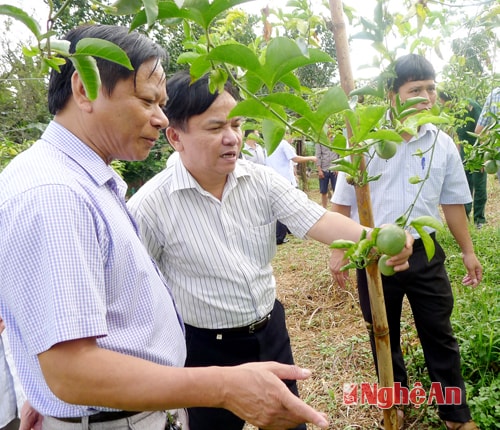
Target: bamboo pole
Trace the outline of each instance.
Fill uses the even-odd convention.
[[[381,278],[380,273],[376,264],[371,264],[366,268],[371,309],[373,321],[373,329],[377,355],[379,382],[380,386],[387,387],[394,387],[392,362],[389,338],[389,332]],[[347,96],[354,88],[354,81],[350,62],[349,47],[341,0],[329,0],[337,57],[341,86]],[[374,223],[369,186],[366,185],[362,187],[356,186],[356,196],[361,224],[372,227]],[[397,410],[393,407],[389,409],[384,409],[384,429],[389,430],[398,430]],[[363,156],[359,169],[364,170],[366,166]],[[348,124],[348,136],[352,135]]]

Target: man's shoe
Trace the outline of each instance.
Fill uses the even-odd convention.
[[[469,421],[464,423],[460,422],[457,422],[445,421],[445,423],[447,430],[481,430],[473,420]]]
[[[482,223],[477,223],[476,225],[476,229],[480,230],[481,229],[482,229],[484,224]]]

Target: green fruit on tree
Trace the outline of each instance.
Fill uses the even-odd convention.
[[[378,264],[378,268],[381,274],[385,275],[386,276],[391,276],[395,274],[396,273],[393,267],[394,266],[388,266],[386,263],[390,256],[386,254],[383,254],[379,259]]]
[[[378,156],[383,159],[388,159],[392,158],[395,154],[397,150],[397,143],[396,143],[392,141],[383,140],[379,140],[375,145],[375,150]]]
[[[491,160],[495,158],[495,154],[492,152],[485,152],[484,155],[484,161],[486,161]]]
[[[396,255],[402,251],[405,245],[406,241],[406,234],[404,230],[400,227],[393,224],[389,224],[382,227],[379,231],[376,238],[376,246],[381,254],[386,254],[390,256]]]
[[[490,174],[494,174],[497,173],[498,168],[497,164],[495,160],[488,160],[484,165],[486,173]]]

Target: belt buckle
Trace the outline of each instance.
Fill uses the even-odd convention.
[[[263,320],[258,320],[260,321],[257,321],[253,323],[248,326],[249,333],[252,334],[256,331],[255,330],[256,326]]]
[[[267,315],[254,323],[253,323],[248,326],[249,332],[251,334],[255,333],[255,331],[258,327],[259,326],[266,321],[268,321],[270,318],[270,314]]]

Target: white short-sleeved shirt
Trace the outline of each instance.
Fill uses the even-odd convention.
[[[417,138],[413,138],[408,142],[404,142],[399,145],[396,154],[393,158],[386,160],[379,158],[376,154],[367,164],[367,173],[371,176],[382,175],[379,179],[369,183],[371,200],[375,226],[379,226],[385,223],[394,223],[398,217],[404,214],[413,202],[422,184],[411,184],[409,179],[414,176],[424,178],[429,172],[429,177],[426,181],[411,213],[410,220],[423,215],[430,215],[437,219],[441,218],[439,211],[439,204],[463,204],[471,202],[471,196],[460,155],[454,142],[447,134],[438,130],[432,123],[421,126]],[[344,173],[340,171],[335,191],[331,201],[338,204],[351,207],[351,218],[358,220],[357,204],[354,186],[348,184]],[[422,157],[415,154],[422,152]],[[434,151],[431,149],[435,141]]]
[[[276,294],[275,282],[271,262],[276,252],[276,220],[282,220],[297,237],[305,237],[310,228],[324,215],[325,209],[308,199],[305,193],[297,189],[270,168],[240,159],[235,169],[228,177],[221,200],[205,191],[178,160],[172,169],[163,170],[142,187],[128,202],[129,209],[137,220],[145,243],[150,253],[156,260],[173,291],[184,321],[193,326],[212,329],[244,326],[257,320],[272,310]]]
[[[15,366],[13,362],[8,340],[6,330],[0,334],[0,428],[4,427],[17,417],[20,417],[20,411],[26,399],[25,395],[20,383]]]
[[[282,176],[288,180],[294,187],[297,187],[297,183],[296,178],[294,172],[294,162],[291,160],[297,156],[295,149],[288,141],[282,140],[272,154],[268,155],[266,161],[266,165],[272,168]]]

